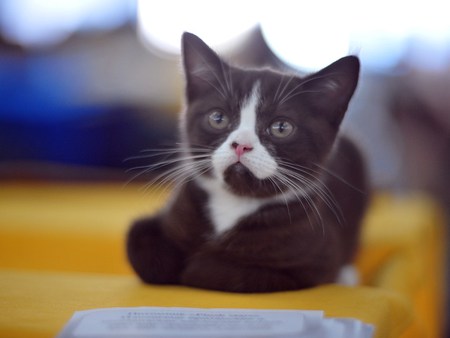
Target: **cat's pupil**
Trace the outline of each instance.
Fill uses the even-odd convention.
[[[213,111],[209,116],[209,123],[213,128],[218,129],[223,129],[227,127],[229,123],[229,118],[223,113],[219,111]]]
[[[269,130],[270,134],[274,136],[279,138],[283,138],[288,136],[292,133],[294,128],[293,126],[290,122],[281,120],[280,121],[276,121],[271,125]]]

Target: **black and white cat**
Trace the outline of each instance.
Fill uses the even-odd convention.
[[[355,56],[345,57],[316,73],[303,78],[293,74],[285,74],[269,69],[242,69],[229,65],[195,35],[185,33],[182,38],[187,104],[181,120],[181,140],[179,165],[166,173],[168,178],[178,178],[171,201],[155,216],[135,221],[128,234],[127,251],[131,265],[144,282],[160,284],[179,284],[210,289],[238,292],[263,292],[298,289],[336,281],[345,267],[352,263],[357,247],[361,220],[368,201],[368,190],[363,159],[353,143],[337,132],[358,82],[359,62]]]

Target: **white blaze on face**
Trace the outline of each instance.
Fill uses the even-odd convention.
[[[242,106],[240,113],[240,122],[237,128],[228,137],[225,141],[214,153],[212,157],[212,161],[216,177],[223,181],[223,175],[226,169],[231,165],[240,162],[249,169],[252,174],[259,179],[264,179],[274,175],[277,169],[277,164],[275,160],[261,143],[256,132],[257,116],[257,108],[260,101],[260,83],[256,82],[251,93]],[[242,153],[235,150],[238,145],[245,147],[247,150]]]
[[[240,122],[238,126],[227,138],[224,142],[212,155],[212,161],[214,172],[214,178],[201,177],[197,178],[197,182],[209,193],[209,198],[208,205],[212,222],[215,228],[216,233],[220,234],[230,229],[242,218],[254,212],[267,203],[273,202],[281,198],[285,201],[287,197],[283,197],[276,196],[272,198],[260,199],[235,195],[224,187],[224,172],[231,165],[240,162],[244,165],[259,179],[264,179],[274,175],[277,169],[277,163],[264,146],[262,145],[256,132],[257,118],[257,108],[260,101],[259,83],[256,82],[249,96],[242,106],[240,113]],[[245,146],[247,150],[238,150],[237,145]]]

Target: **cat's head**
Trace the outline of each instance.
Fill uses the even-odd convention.
[[[193,34],[185,33],[182,39],[183,60],[185,69],[187,106],[182,121],[183,140],[193,157],[199,177],[219,183],[233,193],[243,196],[267,197],[292,189],[299,191],[305,190],[310,182],[317,178],[320,166],[330,151],[350,100],[357,85],[359,72],[359,60],[353,56],[344,57],[318,72],[302,78],[294,74],[284,74],[268,69],[243,69],[229,65],[201,40]]]

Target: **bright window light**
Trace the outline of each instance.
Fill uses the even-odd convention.
[[[392,0],[363,1],[359,3],[355,0],[353,13],[350,18],[353,44],[357,44],[360,48],[360,56],[366,66],[370,68],[390,68],[406,57],[410,63],[423,68],[438,68],[444,65],[443,59],[448,61],[450,57],[450,21],[448,17],[448,6],[445,0],[412,1],[408,0],[390,1]]]
[[[289,64],[305,70],[314,70],[319,69],[348,54],[350,46],[350,35],[348,13],[344,12],[337,15],[339,8],[346,5],[345,0],[335,1],[317,0],[306,3],[302,1],[293,1],[286,3],[282,6],[276,6],[269,8],[265,8],[261,18],[261,25],[265,38],[269,45],[279,57]]]
[[[272,50],[284,61],[304,71],[312,71],[322,68],[340,57],[350,54],[359,55],[367,68],[391,68],[411,50],[411,41],[427,41],[427,45],[432,47],[432,53],[420,53],[415,59],[428,66],[442,64],[442,60],[448,60],[450,51],[450,21],[447,17],[448,10],[444,0],[413,1],[409,0],[384,0],[372,1],[350,0],[327,0],[305,1],[296,0],[258,1],[253,0],[239,1],[230,0],[219,7],[216,2],[199,0],[185,1],[169,0],[158,2],[138,0],[138,19],[141,36],[152,46],[167,53],[176,54],[180,53],[180,38],[183,31],[189,31],[198,35],[214,48],[221,44],[238,36],[256,24],[260,24],[265,38]],[[448,54],[442,58],[443,52]]]
[[[407,55],[410,62],[419,64],[423,67],[438,69],[448,63],[450,56],[450,21],[445,0],[412,1],[408,0],[380,0],[376,1],[346,0],[318,0],[312,1],[290,0],[229,0],[222,4],[206,0],[166,0],[162,1],[132,0],[0,0],[0,26],[2,35],[7,39],[25,46],[46,46],[62,41],[75,31],[86,29],[109,29],[119,26],[136,13],[140,37],[156,50],[171,54],[179,54],[181,34],[186,30],[198,35],[214,48],[219,49],[259,23],[267,42],[276,55],[289,64],[306,71],[316,70],[345,55],[358,53],[367,68],[391,68]]]
[[[39,0],[4,0],[0,2],[0,18],[2,33],[6,38],[25,46],[44,46],[54,44],[63,40],[76,30],[91,29],[108,29],[118,26],[128,19],[132,8],[132,2],[121,0],[47,0],[43,1]]]
[[[257,11],[260,1],[243,1],[229,0],[220,4],[214,1],[202,0],[181,1],[173,0],[155,1],[141,0],[138,3],[138,23],[141,36],[152,45],[169,54],[180,54],[181,35],[185,31],[191,32],[199,36],[206,42],[215,47],[230,41],[257,24]]]

